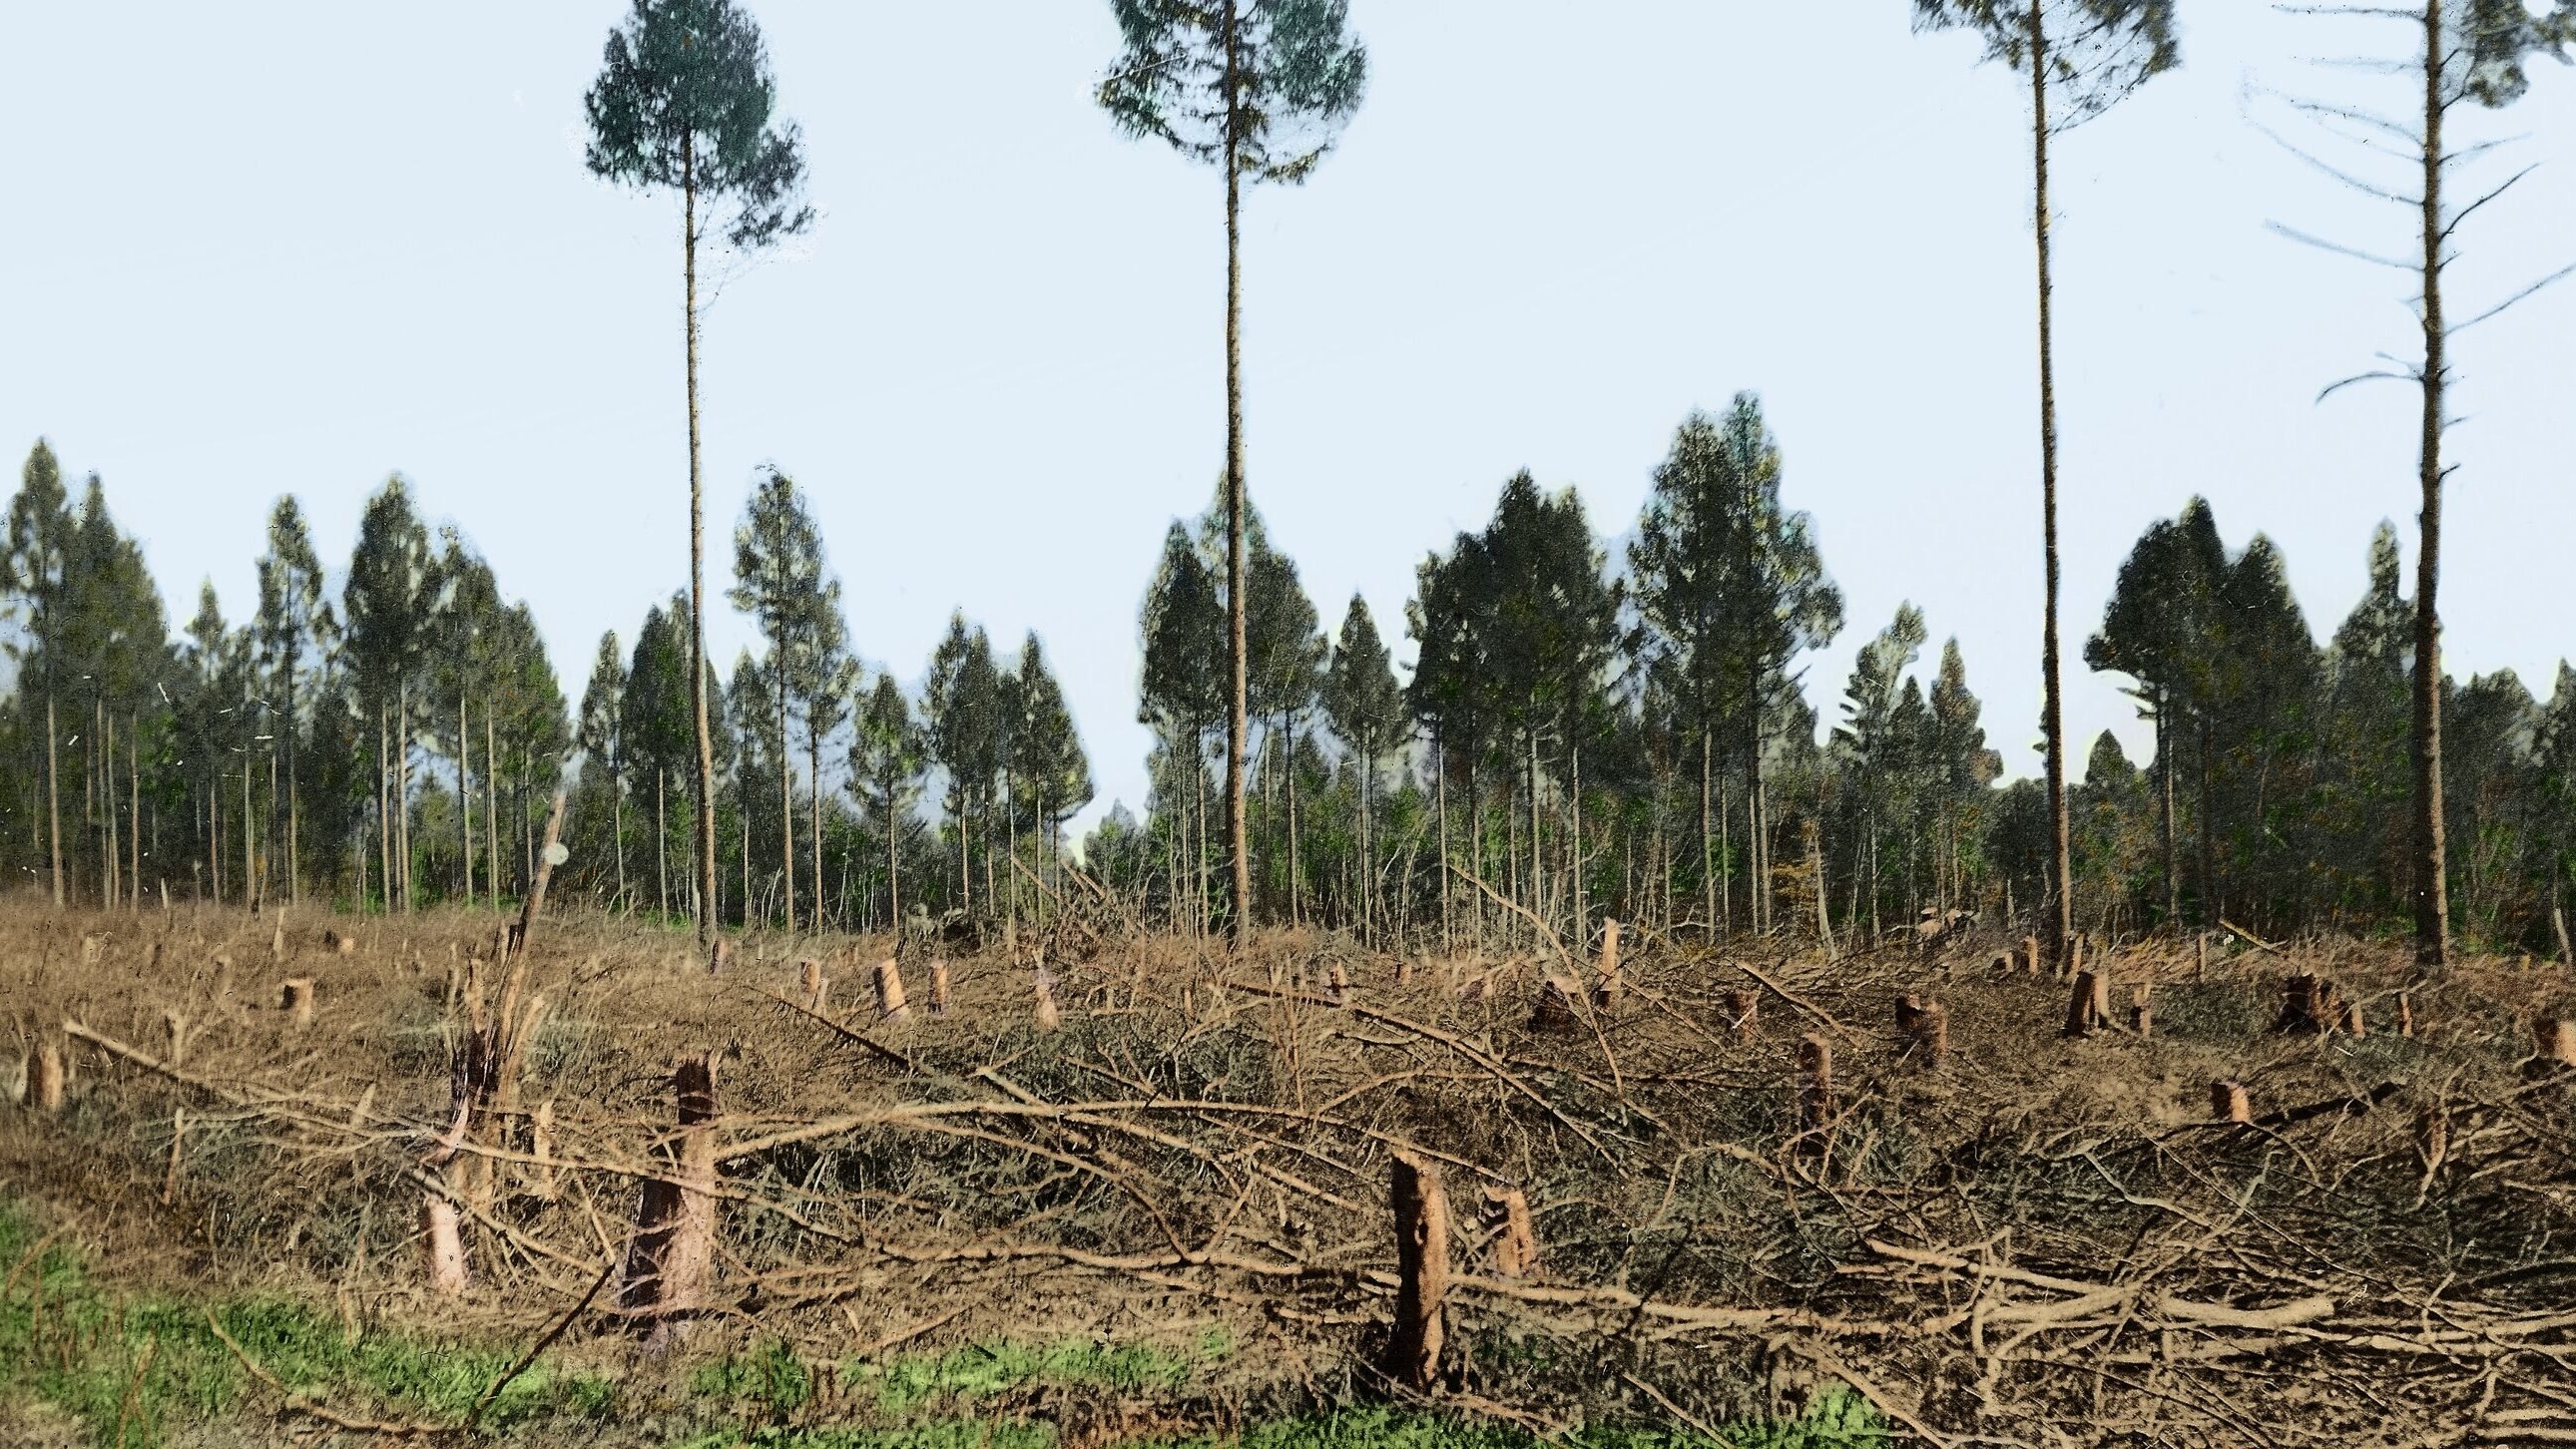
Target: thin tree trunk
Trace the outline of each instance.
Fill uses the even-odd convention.
[[[128,804],[129,810],[129,843],[132,887],[129,894],[133,909],[138,915],[142,908],[140,864],[143,834],[142,806],[139,788],[139,725],[135,716],[130,713],[128,736],[129,782]]]
[[[2059,612],[2060,574],[2057,535],[2056,428],[2053,367],[2050,232],[2048,170],[2047,48],[2042,5],[2032,3],[2027,10],[2033,102],[2034,211],[2036,240],[2045,590],[2043,634],[2044,726],[2052,860],[2056,886],[2050,898],[2049,932],[2052,961],[2063,969],[2071,947],[2073,913],[2070,834],[2065,792],[2066,772],[2060,675]]]
[[[684,134],[682,149],[684,216],[684,297],[690,493],[690,691],[695,741],[695,898],[705,905],[695,913],[698,942],[703,949],[711,944],[715,929],[713,904],[716,892],[714,766],[706,682],[707,669],[704,630],[703,501],[698,383],[699,321],[696,303],[694,132]]]
[[[2169,690],[2160,688],[2157,692],[2156,713],[2156,748],[2160,774],[2161,842],[2165,879],[2166,916],[2169,928],[2179,934],[2181,928],[2175,807],[2173,744],[2169,718],[2172,705]]]
[[[1705,933],[1715,934],[1720,917],[1719,884],[1716,865],[1723,852],[1714,845],[1712,833],[1712,733],[1704,719],[1700,742],[1699,807],[1704,907],[1706,919]]]
[[[474,838],[471,819],[469,704],[466,692],[459,690],[459,727],[457,765],[462,847],[461,853],[464,906],[470,910],[475,900],[473,861]],[[493,880],[496,909],[499,895],[496,863]],[[492,762],[487,754],[487,774]]]
[[[669,897],[667,867],[667,825],[665,799],[666,789],[666,771],[656,768],[656,828],[657,906],[665,924],[669,913]]]
[[[616,876],[616,899],[620,909],[625,909],[627,894],[625,839],[622,818],[623,794],[623,777],[616,744],[612,743],[609,762],[609,784],[612,800],[612,823]]]
[[[101,757],[107,855],[106,887],[102,905],[112,911],[120,899],[122,854],[113,787],[114,737],[112,717],[105,712],[102,698],[100,706],[102,748]]]
[[[792,790],[791,770],[788,763],[789,733],[787,673],[783,647],[773,652],[773,659],[779,678],[780,753],[777,763],[780,772],[782,851],[782,898],[786,931],[792,934],[796,928]]]
[[[814,895],[813,924],[818,932],[824,925],[823,897],[821,796],[819,769],[819,732],[813,728],[813,712],[809,701],[809,845],[811,869],[809,873]]]
[[[491,696],[487,692],[485,713],[486,729],[486,769],[484,774],[486,805],[486,855],[490,865],[495,910],[500,909],[499,851],[497,793],[497,736],[494,721]]]
[[[1451,836],[1446,787],[1447,770],[1445,736],[1435,746],[1436,760],[1435,787],[1440,839],[1440,896],[1443,955],[1455,955],[1450,875],[1452,870]]]
[[[2425,105],[2422,154],[2422,327],[2424,347],[2419,473],[2421,508],[2414,622],[2413,733],[2413,825],[2415,865],[2412,899],[2418,964],[2437,969],[2450,965],[2445,828],[2441,753],[2440,628],[2437,606],[2443,473],[2441,457],[2446,385],[2446,330],[2442,292],[2444,224],[2441,196],[2445,152],[2443,134],[2446,105],[2442,90],[2445,57],[2443,0],[2425,0]]]
[[[59,911],[67,905],[62,846],[59,800],[59,767],[58,748],[59,734],[54,701],[49,687],[46,701],[47,723],[47,783],[52,887],[55,908]],[[48,659],[48,674],[52,667]]]
[[[2199,720],[2199,740],[2200,808],[2197,834],[2200,860],[2201,924],[2204,929],[2215,929],[2221,919],[2222,907],[2216,873],[2214,832],[2215,822],[2212,753],[2212,726],[2205,713]]]
[[[1228,614],[1229,664],[1226,782],[1226,804],[1233,938],[1238,947],[1249,943],[1252,918],[1244,771],[1248,729],[1248,647],[1246,635],[1246,492],[1240,370],[1240,325],[1239,150],[1241,125],[1236,46],[1237,0],[1225,0],[1222,37],[1225,53],[1223,74],[1225,201],[1227,248],[1227,293],[1225,327],[1227,413]]]

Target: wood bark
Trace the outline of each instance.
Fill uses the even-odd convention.
[[[1412,1154],[1398,1153],[1392,1162],[1390,1195],[1397,1245],[1399,1284],[1385,1370],[1390,1378],[1414,1392],[1427,1392],[1440,1381],[1445,1332],[1443,1307],[1449,1272],[1448,1213],[1439,1167]]]

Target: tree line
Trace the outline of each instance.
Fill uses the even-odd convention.
[[[2085,661],[2133,680],[2158,744],[2142,775],[2106,735],[2072,787],[2063,724],[2050,172],[2056,142],[2181,62],[2174,0],[1915,0],[1918,30],[1966,29],[2025,84],[2034,223],[2042,544],[2043,779],[2002,789],[1955,644],[1923,685],[1924,619],[1908,606],[1864,648],[1828,736],[1791,666],[1844,625],[1808,519],[1780,503],[1778,453],[1753,398],[1683,423],[1623,568],[1610,570],[1575,494],[1512,478],[1488,527],[1425,559],[1404,620],[1419,660],[1405,682],[1360,600],[1330,637],[1252,511],[1242,430],[1240,217],[1244,186],[1311,178],[1364,98],[1371,67],[1342,0],[1109,0],[1122,43],[1095,96],[1117,127],[1220,170],[1226,231],[1226,451],[1218,502],[1194,527],[1175,524],[1145,601],[1140,716],[1157,736],[1146,821],[1115,812],[1085,849],[1081,886],[1187,931],[1243,933],[1263,919],[1338,923],[1373,939],[1586,933],[1602,908],[1681,930],[1884,934],[1890,915],[1996,903],[2065,957],[2079,924],[2145,928],[2246,916],[2277,928],[2409,911],[2419,959],[2441,965],[2456,927],[2526,940],[2557,912],[2567,866],[2561,685],[2545,710],[2507,675],[2453,685],[2441,667],[2437,601],[2452,339],[2576,270],[2570,267],[2455,321],[2444,294],[2464,224],[2519,180],[2463,192],[2490,142],[2460,140],[2456,119],[2521,98],[2531,62],[2576,40],[2576,0],[2427,0],[2347,13],[2400,21],[2413,52],[2378,69],[2417,81],[2420,103],[2387,117],[2340,100],[2293,100],[2295,111],[2366,153],[2348,166],[2284,142],[2330,176],[2407,209],[2420,260],[2283,232],[2413,277],[2418,353],[2330,386],[2398,380],[2422,399],[2415,589],[2398,593],[2393,536],[2373,544],[2373,593],[2325,651],[2315,648],[2265,540],[2229,557],[2199,500],[2142,539]],[[855,665],[815,529],[784,474],[763,478],[737,537],[734,595],[766,642],[720,681],[706,651],[698,274],[707,252],[746,260],[811,226],[801,131],[784,118],[760,28],[735,0],[633,0],[584,99],[591,174],[679,202],[690,491],[688,586],[646,617],[630,656],[607,638],[573,723],[528,618],[451,529],[432,541],[398,479],[371,501],[335,612],[291,498],[274,515],[255,621],[228,631],[210,591],[175,647],[137,550],[114,527],[95,479],[75,507],[40,442],[13,505],[6,585],[19,627],[11,732],[31,844],[58,902],[92,879],[101,900],[138,899],[166,805],[188,832],[192,891],[301,894],[309,825],[323,881],[395,907],[504,889],[506,812],[522,878],[533,868],[534,810],[578,750],[580,868],[608,902],[692,917],[702,941],[724,920],[843,925],[940,910],[975,926],[1063,896],[1061,826],[1090,799],[1089,769],[1034,635],[1008,669],[960,615],[915,699]],[[76,741],[83,802],[66,847],[61,757]],[[2391,697],[2404,699],[2404,787],[2389,781]],[[936,832],[913,798],[938,781]]]

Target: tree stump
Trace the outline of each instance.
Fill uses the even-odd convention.
[[[2411,1004],[2411,992],[2400,992],[2397,997],[2397,1035],[2402,1038],[2413,1039],[2415,1035],[2415,1024]]]
[[[2103,998],[2107,993],[2107,984],[2096,972],[2080,969],[2074,976],[2062,1035],[2067,1038],[2090,1037],[2104,1022]]]
[[[2318,1035],[2326,1032],[2333,1017],[2330,1005],[2334,990],[2327,978],[2311,973],[2295,973],[2283,978],[2283,1005],[2274,1025],[2275,1032]]]
[[[300,1028],[310,1026],[314,1020],[316,991],[315,984],[311,978],[288,978],[281,983],[281,1008],[287,1014],[290,1025]]]
[[[2576,1065],[2576,1019],[2557,1018],[2541,1020],[2535,1024],[2535,1042],[2537,1059],[2555,1066]]]
[[[1061,1026],[1061,1008],[1057,997],[1054,977],[1043,969],[1036,972],[1034,1024],[1040,1034],[1052,1034]]]
[[[1329,965],[1327,977],[1327,992],[1336,1006],[1344,1004],[1349,987],[1346,969],[1340,962]]]
[[[278,962],[283,962],[288,955],[286,923],[282,912],[274,925],[271,943],[272,960]]]
[[[164,1009],[163,1020],[167,1045],[167,1062],[173,1068],[181,1067],[184,1063],[188,1023],[186,1015],[174,1009]]]
[[[733,948],[731,939],[719,934],[712,941],[709,952],[707,970],[710,975],[721,974],[732,964]]]
[[[1724,995],[1724,1009],[1732,1028],[1741,1040],[1750,1042],[1756,1035],[1758,1008],[1758,997],[1751,991],[1743,989],[1731,989]]]
[[[2212,1120],[2230,1123],[2250,1123],[2252,1119],[2249,1096],[2246,1087],[2239,1081],[2232,1079],[2223,1079],[2212,1082],[2210,1090]]]
[[[816,958],[805,958],[800,961],[800,977],[799,988],[808,1010],[820,1015],[824,1011],[827,1003],[829,980],[822,961]]]
[[[1799,1075],[1799,1124],[1803,1133],[1808,1134],[1809,1151],[1821,1151],[1821,1138],[1814,1136],[1832,1125],[1835,1113],[1832,1076],[1832,1055],[1830,1043],[1820,1034],[1810,1033],[1800,1037],[1796,1051],[1797,1070]]]
[[[704,1307],[712,1276],[716,1223],[717,1144],[713,1125],[718,1115],[712,1059],[704,1055],[681,1059],[673,1072],[680,1140],[677,1158],[667,1175],[645,1180],[622,1267],[619,1305],[650,1326],[646,1348],[657,1353],[675,1347],[689,1318]]]
[[[1543,977],[1530,1025],[1531,1031],[1542,1034],[1570,1033],[1578,1023],[1571,1001],[1571,993],[1553,975]]]
[[[533,1195],[541,1202],[552,1203],[558,1200],[560,1192],[552,1151],[553,1115],[553,1099],[549,1098],[538,1105],[530,1117],[530,1155],[535,1159],[532,1172]]]
[[[907,1022],[910,1014],[897,961],[890,956],[879,961],[874,968],[874,985],[881,1019],[888,1022]]]
[[[461,1219],[458,1205],[443,1196],[423,1195],[421,1224],[426,1256],[426,1271],[433,1294],[443,1297],[458,1297],[467,1291],[469,1280],[466,1257],[461,1237]]]
[[[1594,1000],[1603,1010],[1615,1010],[1623,991],[1620,956],[1621,925],[1615,918],[1605,919],[1603,937],[1597,965],[1598,977],[1594,990]]]
[[[2194,980],[2206,980],[2208,963],[2208,939],[2205,933],[2195,936]]]
[[[1391,1200],[1399,1261],[1399,1287],[1395,1305],[1395,1319],[1385,1369],[1390,1378],[1417,1392],[1427,1392],[1438,1382],[1444,1336],[1443,1303],[1448,1275],[1448,1212],[1438,1167],[1411,1154],[1397,1153],[1392,1164]]]
[[[2142,985],[2133,988],[2129,1013],[2129,1030],[2140,1038],[2151,1037],[2153,1026],[2153,1007],[2150,986]]]
[[[2360,1003],[2356,1001],[2343,1003],[2339,1015],[2339,1027],[2346,1034],[2357,1039],[2367,1036],[2366,1020]]]
[[[32,1110],[48,1114],[58,1112],[63,1108],[65,1097],[65,1065],[60,1046],[49,1039],[37,1044],[29,1064],[24,1100]]]
[[[1946,1061],[1948,1049],[1947,1018],[1946,1006],[1936,1000],[1923,1003],[1916,1031],[1915,1044],[1921,1048],[1928,1063],[1937,1067]]]
[[[1524,1191],[1488,1182],[1484,1189],[1487,1222],[1494,1230],[1494,1269],[1498,1276],[1517,1279],[1535,1274],[1539,1256],[1533,1222]]]
[[[357,943],[354,937],[343,933],[335,929],[329,929],[324,933],[324,943],[327,951],[342,958],[354,956]]]
[[[929,1010],[933,1016],[945,1016],[950,1008],[950,983],[948,962],[943,958],[934,958],[930,967]]]

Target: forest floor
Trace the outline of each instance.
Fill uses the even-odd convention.
[[[1397,959],[1324,934],[1272,932],[1241,955],[1073,918],[1014,947],[906,955],[907,1019],[884,1020],[871,981],[887,942],[752,933],[712,976],[686,933],[572,910],[543,922],[515,969],[492,965],[496,916],[466,911],[360,918],[195,909],[57,913],[22,898],[0,918],[0,1442],[137,1445],[493,1438],[532,1445],[1088,1449],[1127,1444],[1746,1446],[2576,1443],[2576,1067],[2576,994],[2561,966],[2482,957],[2422,980],[2393,943],[2126,942],[2094,961],[2110,1010],[2070,1034],[2076,990],[1987,936],[1831,959],[1789,942],[1711,950],[1630,936],[1615,980],[1550,944]],[[639,1201],[715,1163],[712,1283],[656,1338],[617,1281]],[[1428,1389],[1389,1375],[1389,1328],[1405,1301],[1389,1182],[1403,1163],[1445,1184],[1446,1341]],[[462,1215],[463,1291],[434,1290],[422,1230],[430,1203]],[[472,1130],[453,1111],[475,1040],[517,1039]],[[676,1125],[674,1064],[710,1060],[719,1115],[696,1130]],[[2247,1121],[2212,1120],[2219,1082],[2242,1086]],[[281,1004],[288,980],[313,982],[309,1023]],[[2283,1023],[2291,998],[2325,1020]]]

